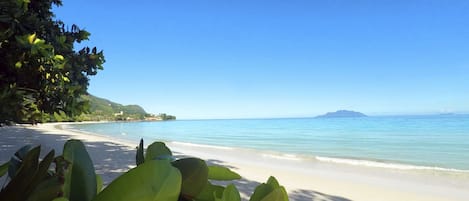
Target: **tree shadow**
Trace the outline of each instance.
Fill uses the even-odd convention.
[[[69,135],[51,134],[45,133],[30,129],[19,127],[9,127],[5,128],[0,128],[0,165],[11,159],[10,158],[17,150],[23,146],[28,144],[34,146],[41,145],[41,157],[45,156],[50,150],[54,149],[56,156],[62,154],[63,146],[65,142],[74,137]],[[124,172],[135,166],[135,150],[128,147],[113,143],[101,141],[83,141],[94,165],[97,174],[99,174],[102,178],[105,186]]]
[[[353,201],[351,200],[343,197],[331,195],[311,190],[308,190],[303,189],[299,190],[296,190],[290,193],[289,196],[290,200],[301,201]]]

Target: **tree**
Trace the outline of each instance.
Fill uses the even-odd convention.
[[[89,82],[89,76],[96,75],[98,70],[103,69],[102,65],[105,61],[103,53],[95,48],[84,47],[78,51],[74,50],[74,45],[88,39],[90,33],[81,29],[76,25],[69,27],[59,20],[55,20],[51,9],[53,5],[62,6],[62,0],[1,0],[0,5],[0,122],[8,120],[19,122],[35,122],[40,121],[44,114],[51,114],[63,112],[70,116],[76,116],[85,111],[88,106],[86,101],[79,97],[86,93]]]

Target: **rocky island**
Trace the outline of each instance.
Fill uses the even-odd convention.
[[[339,110],[335,112],[329,112],[323,115],[320,115],[315,118],[337,118],[354,117],[366,117],[368,116],[360,112],[353,111],[347,110]]]

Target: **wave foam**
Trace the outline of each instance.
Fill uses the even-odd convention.
[[[298,161],[303,160],[297,156],[293,154],[262,154],[263,157],[267,157],[279,159],[290,160]]]
[[[454,172],[465,173],[469,173],[469,170],[464,170],[449,168],[434,167],[426,166],[421,166],[402,164],[393,163],[389,163],[373,161],[354,159],[337,158],[325,157],[316,156],[315,158],[319,161],[336,163],[352,165],[357,166],[364,166],[371,167],[386,168],[402,170],[432,170]]]
[[[211,145],[196,144],[192,143],[180,142],[171,141],[170,143],[172,144],[186,146],[198,147],[205,148],[213,148],[218,149],[231,150],[234,148],[228,147],[219,146]]]

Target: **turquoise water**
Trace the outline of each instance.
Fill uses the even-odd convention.
[[[315,157],[323,160],[348,159],[345,161],[366,161],[393,164],[412,165],[412,167],[443,168],[450,170],[469,170],[469,115],[441,115],[437,116],[406,116],[384,117],[346,118],[323,119],[315,118],[283,119],[254,119],[232,120],[183,120],[163,122],[141,122],[90,124],[72,125],[74,129],[133,140],[137,143],[142,136],[147,142],[156,140],[173,141],[209,145],[237,147],[271,151],[303,157]]]

